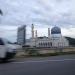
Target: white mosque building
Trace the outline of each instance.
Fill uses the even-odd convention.
[[[51,29],[51,32],[49,27],[48,29],[48,37],[44,36],[42,37],[38,37],[37,33],[37,29],[35,32],[35,37],[34,34],[34,26],[33,23],[31,28],[32,32],[31,30],[32,34],[31,32],[32,36],[31,38],[26,40],[26,45],[31,46],[29,47],[33,47],[46,48],[59,47],[68,47],[69,46],[69,42],[63,35],[62,37],[61,30],[60,28],[56,26]]]

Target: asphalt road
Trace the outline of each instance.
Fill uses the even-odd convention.
[[[75,55],[65,55],[63,56],[55,56],[51,57],[37,58],[29,58],[25,59],[27,58],[23,59],[25,58],[19,59],[17,59],[11,62],[5,63],[0,64],[0,75],[75,75]]]

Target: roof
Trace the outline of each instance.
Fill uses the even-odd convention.
[[[56,26],[51,29],[51,34],[61,34],[61,29],[58,27]]]

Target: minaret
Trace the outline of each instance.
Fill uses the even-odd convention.
[[[31,33],[32,31],[32,40],[34,37],[34,25],[32,23],[32,27],[30,28],[32,28]]]
[[[48,38],[50,38],[50,28],[48,28]]]
[[[24,43],[26,46],[26,25],[22,26],[24,27]]]
[[[35,32],[35,37],[37,38],[38,37],[37,34],[37,29]]]

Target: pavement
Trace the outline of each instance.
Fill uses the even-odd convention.
[[[0,75],[75,75],[75,55],[61,55],[63,56],[59,56],[45,57],[38,57],[24,58],[13,59],[12,61],[5,63],[1,63],[0,66]]]

